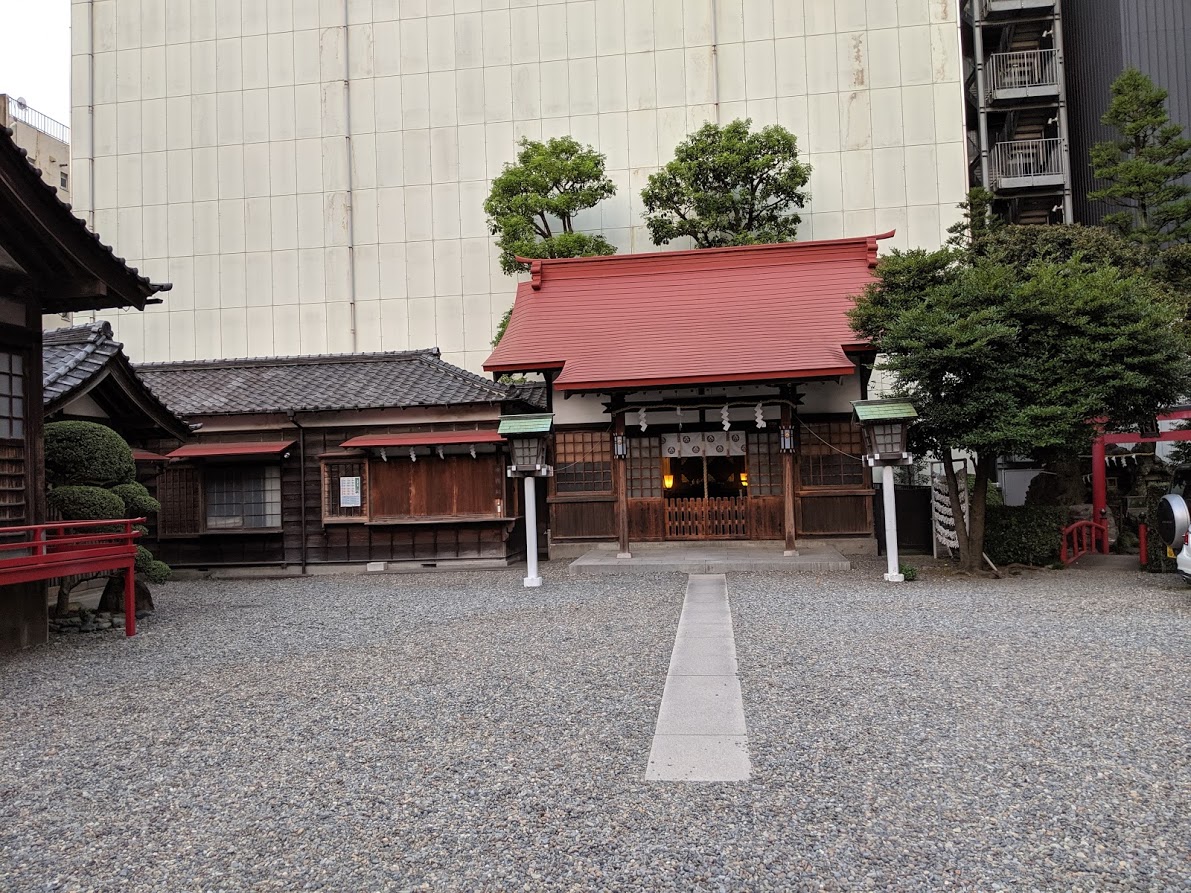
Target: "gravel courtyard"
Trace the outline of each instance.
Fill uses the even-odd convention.
[[[1107,571],[1034,572],[1000,581],[928,573],[917,583],[888,587],[875,566],[858,572],[795,577],[731,574],[728,579],[753,769],[748,783],[645,782],[644,773],[687,579],[679,575],[572,579],[550,566],[542,590],[523,590],[518,572],[172,583],[156,592],[158,610],[132,642],[116,632],[54,638],[49,645],[0,659],[0,891],[551,890],[1191,890],[1191,590],[1171,578]]]

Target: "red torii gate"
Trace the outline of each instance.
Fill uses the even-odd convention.
[[[1093,520],[1102,521],[1107,515],[1106,447],[1109,444],[1122,444],[1191,441],[1191,430],[1159,431],[1156,436],[1149,436],[1139,433],[1124,432],[1116,433],[1103,433],[1094,440],[1092,446],[1092,482]],[[1159,423],[1166,421],[1179,421],[1191,419],[1191,408],[1172,410],[1157,417]],[[1108,554],[1107,537],[1103,537],[1100,544],[1102,554]]]

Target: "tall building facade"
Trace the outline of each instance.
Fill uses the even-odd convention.
[[[953,0],[207,0],[73,0],[74,205],[117,250],[152,278],[175,283],[165,305],[112,321],[129,354],[145,361],[440,347],[446,360],[477,370],[487,354],[496,323],[512,301],[516,282],[500,272],[482,208],[491,180],[515,155],[518,140],[569,134],[603,152],[618,193],[579,220],[582,228],[602,231],[623,253],[655,250],[641,221],[640,189],[683,137],[706,122],[751,117],[757,126],[778,122],[797,134],[802,153],[814,169],[799,238],[820,239],[898,230],[892,246],[939,246],[967,187],[959,13]]]
[[[66,125],[33,108],[22,97],[0,94],[0,124],[12,130],[14,143],[26,151],[29,159],[41,172],[43,181],[55,188],[60,198],[67,203],[71,203],[70,158],[70,131]]]

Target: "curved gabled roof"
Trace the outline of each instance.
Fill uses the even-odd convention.
[[[27,152],[14,143],[12,129],[0,126],[0,259],[0,274],[29,281],[46,314],[133,306],[142,310],[147,304],[160,302],[154,296],[173,287],[167,283],[153,283],[102,242],[42,178],[40,171],[29,162]]]
[[[90,324],[48,331],[43,334],[42,363],[43,403],[47,416],[61,411],[69,414],[71,402],[89,394],[110,416],[113,427],[126,434],[149,434],[154,430],[182,439],[189,437],[190,427],[166,407],[150,390],[132,368],[122,349],[122,344],[114,339],[112,329],[106,321],[98,321]]]
[[[846,354],[859,345],[846,317],[856,297],[871,280],[879,240],[893,234],[848,239],[600,257],[531,261],[531,280],[520,284],[508,329],[484,366],[493,373],[555,371],[554,388],[565,391],[601,391],[701,384],[826,378],[855,373],[855,364]]]

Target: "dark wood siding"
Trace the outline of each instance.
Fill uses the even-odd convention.
[[[417,463],[390,455],[388,462],[359,455],[350,457],[368,464],[367,499],[371,500],[372,514],[383,516],[380,521],[355,515],[324,520],[324,463],[344,465],[342,443],[352,437],[386,430],[373,427],[311,428],[264,431],[254,439],[301,438],[303,449],[291,448],[289,459],[280,459],[282,491],[282,532],[269,534],[212,532],[167,536],[165,519],[171,511],[182,511],[187,518],[200,512],[202,464],[172,465],[163,475],[185,473],[190,497],[168,498],[160,477],[153,486],[163,500],[160,546],[162,560],[180,566],[299,564],[352,563],[379,561],[435,563],[442,560],[475,558],[504,559],[523,553],[524,538],[517,542],[518,520],[497,520],[497,515],[512,516],[517,504],[512,485],[503,475],[503,461],[494,454],[421,456]],[[171,444],[154,444],[158,451],[169,452]],[[299,458],[305,453],[305,475]]]

